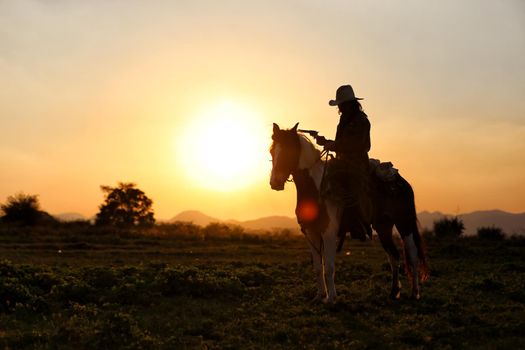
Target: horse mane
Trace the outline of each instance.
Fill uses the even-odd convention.
[[[301,150],[299,162],[299,168],[302,169],[307,168],[314,164],[321,156],[321,151],[313,143],[309,138],[302,134],[298,134]]]
[[[298,133],[299,138],[300,136],[300,140],[302,139],[312,148],[317,152],[319,153],[320,156],[321,150],[312,142],[311,138],[310,138],[305,135],[301,133]]]

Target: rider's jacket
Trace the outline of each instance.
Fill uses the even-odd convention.
[[[367,116],[364,112],[360,111],[352,114],[341,114],[338,126],[334,145],[333,149],[336,153],[337,158],[349,163],[350,166],[355,165],[364,169],[368,169],[368,152],[371,146],[370,137],[370,123]]]

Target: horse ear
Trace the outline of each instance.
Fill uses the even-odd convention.
[[[280,130],[279,126],[275,123],[273,123],[273,133],[275,134],[279,132]]]
[[[292,129],[293,131],[297,132],[297,128],[298,128],[299,123],[298,121]]]

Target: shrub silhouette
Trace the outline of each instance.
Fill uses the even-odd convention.
[[[504,238],[504,234],[501,228],[493,226],[489,227],[481,227],[477,228],[477,237],[481,239],[492,240],[501,240]]]
[[[144,192],[137,188],[135,184],[131,183],[119,183],[117,187],[101,186],[102,191],[105,193],[105,202],[100,206],[100,210],[96,217],[95,224],[101,226],[116,226],[121,228],[140,227],[150,227],[155,223],[154,214],[151,207],[153,202],[146,196]]]
[[[463,223],[461,219],[457,217],[452,218],[444,217],[444,218],[434,222],[434,232],[437,238],[455,238],[461,236],[465,228]]]
[[[56,221],[53,217],[46,212],[40,210],[39,200],[37,195],[28,195],[23,193],[19,193],[8,197],[6,204],[0,205],[0,208],[4,214],[2,217],[2,222],[16,224],[26,226],[31,226],[39,224],[51,223],[55,223]]]

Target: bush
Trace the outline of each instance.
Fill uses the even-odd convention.
[[[228,225],[220,223],[211,223],[204,227],[201,231],[204,239],[216,238],[221,239],[240,239],[245,233],[242,227],[233,225]]]
[[[461,219],[457,217],[451,218],[445,217],[442,219],[434,222],[434,232],[436,237],[441,238],[456,238],[460,236],[463,232],[465,228],[463,223]]]
[[[505,236],[501,228],[493,226],[489,227],[479,227],[477,230],[477,236],[479,239],[494,240],[502,240]]]
[[[244,285],[238,277],[226,271],[209,270],[197,268],[189,268],[180,266],[178,267],[167,267],[156,276],[155,281],[156,288],[165,296],[170,297],[178,295],[189,295],[193,297],[210,298],[215,298],[219,296],[226,297],[237,297],[243,294],[244,290]]]
[[[19,193],[15,195],[7,197],[7,203],[0,205],[0,209],[4,214],[2,218],[2,222],[26,226],[31,226],[45,224],[52,224],[57,223],[55,219],[45,211],[40,210],[40,204],[37,195],[27,195],[23,193]]]

